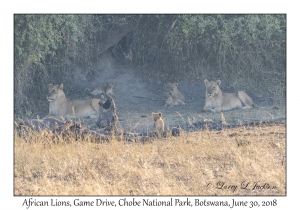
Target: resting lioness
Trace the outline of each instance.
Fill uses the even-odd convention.
[[[52,117],[58,119],[84,118],[85,117],[93,118],[97,118],[98,114],[98,111],[100,107],[98,103],[100,99],[92,98],[94,99],[80,100],[71,100],[66,97],[63,91],[63,84],[59,85],[55,85],[49,84],[49,97],[48,95],[47,99],[49,102],[49,114],[43,119],[50,117]]]
[[[185,98],[183,94],[178,90],[178,83],[168,83],[168,85],[170,88],[170,93],[173,99],[174,100],[178,102],[182,105],[185,105]]]
[[[203,111],[209,111],[213,113],[218,112],[231,110],[237,108],[245,109],[248,108],[253,108],[254,104],[250,96],[248,96],[245,92],[241,91],[239,91],[236,93],[224,93],[220,90],[219,86],[222,82],[220,80],[214,81],[209,82],[206,78],[204,81],[206,86],[206,90],[205,105],[203,109]]]

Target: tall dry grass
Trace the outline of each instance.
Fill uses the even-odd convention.
[[[143,143],[130,143],[113,139],[109,142],[103,143],[96,143],[87,138],[82,141],[76,141],[72,140],[55,142],[48,136],[42,133],[31,133],[31,141],[26,142],[15,133],[14,140],[14,195],[21,195],[286,195],[286,129],[284,124],[276,125],[263,125],[251,127],[242,127],[217,131],[206,130],[197,132],[184,133],[180,136]],[[253,189],[255,182],[262,187]],[[241,185],[245,187],[248,182],[247,189],[241,189]],[[277,188],[267,190],[268,186]]]

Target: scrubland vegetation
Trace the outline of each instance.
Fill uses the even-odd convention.
[[[243,126],[235,128],[226,128],[220,131],[206,130],[195,132],[185,132],[181,136],[155,140],[143,143],[135,142],[118,141],[112,137],[109,142],[101,143],[92,141],[88,136],[81,140],[75,141],[72,136],[66,137],[57,141],[47,132],[32,132],[26,141],[15,133],[14,162],[14,195],[21,195],[286,195],[286,129],[285,124],[262,125],[256,126]]]
[[[165,75],[164,77],[180,82],[182,78],[193,79],[197,78],[202,81],[206,78],[210,80],[221,79],[223,89],[236,89],[243,90],[265,100],[278,103],[285,97],[286,57],[286,15],[253,14],[249,15],[238,14],[204,15],[175,14],[165,15],[38,15],[16,14],[14,18],[14,65],[15,69],[14,80],[14,103],[15,115],[23,117],[33,117],[45,115],[48,109],[48,104],[44,97],[49,83],[56,84],[64,83],[66,90],[71,93],[77,91],[79,87],[83,89],[95,79],[95,74],[119,64],[124,65],[125,55],[131,54],[130,65],[131,69],[135,69],[137,74]],[[100,60],[105,52],[111,53],[115,62],[107,66],[103,66],[108,60]]]

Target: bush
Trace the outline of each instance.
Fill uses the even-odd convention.
[[[254,91],[261,97],[266,94],[266,83],[270,84],[271,88],[275,87],[267,93],[269,97],[276,97],[277,91],[285,92],[286,36],[286,15],[166,15],[156,16],[150,15],[140,21],[145,22],[158,23],[151,27],[147,24],[140,24],[139,29],[136,36],[140,38],[134,43],[135,59],[136,64],[156,64],[158,68],[153,68],[161,71],[178,75],[186,75],[192,78],[200,75],[201,79],[207,78],[212,79],[219,78],[226,82],[222,85],[227,85],[231,84],[231,88],[240,88]]]
[[[285,92],[286,36],[286,15],[182,15],[175,15],[14,15],[15,26],[14,30],[15,42],[14,48],[15,72],[14,91],[15,95],[15,114],[27,113],[34,116],[39,113],[34,113],[27,107],[32,107],[39,112],[45,112],[48,106],[44,98],[49,83],[68,83],[69,87],[80,81],[75,80],[72,75],[78,68],[87,71],[92,71],[101,54],[109,49],[113,51],[117,59],[124,58],[123,53],[131,50],[133,55],[132,60],[133,67],[137,68],[151,66],[143,70],[150,71],[189,78],[212,79],[222,79],[222,85],[226,88],[242,89],[246,91],[254,92],[257,96],[271,98],[275,101],[281,99]]]

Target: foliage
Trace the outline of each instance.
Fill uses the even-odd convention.
[[[269,78],[275,76],[273,84],[277,84],[281,82],[283,88],[285,85],[285,81],[286,45],[286,19],[285,15],[178,15],[174,16],[148,16],[152,23],[157,18],[164,19],[150,29],[144,26],[138,32],[138,37],[145,37],[145,34],[150,34],[151,39],[147,38],[139,40],[136,44],[136,62],[139,63],[157,64],[158,68],[166,72],[180,74],[191,74],[192,78],[195,74],[200,74],[202,78],[221,78],[229,81],[241,79],[247,80],[243,84],[248,88],[255,79],[255,87],[262,89],[262,86],[257,87],[256,85],[263,82],[261,78]],[[145,54],[144,49],[148,49]]]

